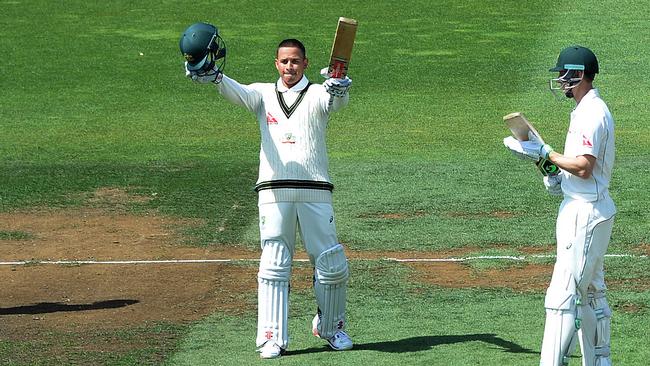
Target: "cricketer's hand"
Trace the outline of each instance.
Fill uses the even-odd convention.
[[[212,67],[212,69],[203,72],[193,71],[188,70],[187,66],[187,62],[185,62],[185,75],[189,78],[195,82],[203,84],[209,83],[213,83],[217,84],[222,81],[223,74],[216,65]]]
[[[331,95],[337,97],[344,97],[348,92],[352,84],[352,80],[346,76],[347,77],[341,78],[331,78],[328,72],[328,67],[321,69],[320,74],[326,79],[323,84],[327,92]]]
[[[504,138],[503,142],[506,148],[508,148],[513,155],[520,159],[525,160],[534,160],[524,149],[521,142],[516,139],[512,136],[507,136],[509,137]]]
[[[324,81],[323,85],[328,93],[333,96],[338,97],[343,97],[347,94],[352,83],[352,80],[347,77],[341,79],[335,78],[330,78]]]
[[[561,174],[555,174],[551,175],[543,176],[543,180],[545,187],[549,194],[554,195],[562,195],[563,193],[561,186],[561,182],[562,178]]]
[[[521,146],[525,154],[533,160],[537,161],[541,158],[548,159],[549,154],[553,151],[552,147],[548,144],[544,144],[539,140],[535,134],[529,132],[528,136],[530,140],[526,141],[521,141]]]

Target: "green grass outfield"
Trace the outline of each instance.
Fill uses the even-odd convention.
[[[328,140],[339,236],[350,250],[430,250],[507,245],[513,248],[550,245],[554,239],[554,222],[559,200],[548,196],[533,166],[514,159],[500,143],[508,133],[500,118],[513,111],[524,111],[552,146],[561,151],[572,102],[555,100],[546,88],[558,51],[575,42],[590,47],[600,58],[601,73],[595,80],[617,123],[617,161],[610,191],[619,209],[609,253],[630,253],[650,241],[650,196],[648,190],[650,135],[648,102],[650,69],[646,60],[650,3],[638,0],[575,1],[571,2],[497,0],[471,1],[208,1],[191,3],[176,1],[33,1],[27,2],[0,0],[3,60],[0,66],[0,212],[35,207],[79,206],[78,195],[102,187],[117,187],[156,198],[130,207],[136,213],[154,209],[168,216],[205,219],[206,225],[183,231],[189,246],[241,245],[252,249],[257,246],[256,196],[251,190],[257,175],[258,134],[254,116],[223,101],[211,87],[194,84],[185,79],[177,41],[184,28],[197,20],[217,24],[228,48],[226,73],[241,82],[274,81],[277,75],[272,63],[276,45],[282,38],[297,37],[304,41],[312,65],[306,75],[317,82],[319,69],[326,65],[338,16],[357,18],[360,24],[349,74],[354,81],[349,107],[331,118]],[[314,305],[310,293],[292,292],[292,354],[276,363],[293,364],[536,365],[543,324],[543,293],[480,289],[452,290],[408,282],[408,268],[393,262],[352,262],[349,329],[358,346],[355,352],[323,352],[322,343],[308,337],[306,330]],[[258,357],[254,352],[255,313],[232,316],[216,313],[205,320],[170,331],[176,335],[164,362],[170,365],[254,364]],[[613,361],[620,365],[643,365],[648,359],[650,291],[620,287],[611,293],[614,312]],[[95,364],[140,364],[150,362],[155,346],[134,354],[81,354],[63,345],[63,359]],[[51,360],[35,351],[39,345],[2,342],[0,317],[0,364],[47,364]],[[608,275],[612,279],[647,278],[648,259],[608,259]],[[619,304],[638,304],[640,312],[617,311]],[[0,222],[0,240],[29,234],[4,231]],[[41,343],[56,346],[56,337]]]

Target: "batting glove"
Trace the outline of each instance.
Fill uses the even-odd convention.
[[[561,186],[561,182],[562,178],[561,174],[552,174],[554,175],[543,176],[543,182],[545,187],[548,193],[552,195],[562,195],[563,193]]]
[[[345,78],[331,78],[328,72],[328,68],[323,68],[321,71],[321,76],[328,78],[324,81],[323,85],[326,91],[331,95],[337,97],[344,97],[348,92],[352,84],[352,80],[346,76]]]
[[[529,132],[529,141],[521,141],[521,146],[525,154],[533,160],[537,161],[541,158],[548,159],[549,154],[553,151],[552,147],[550,145],[541,143],[537,137],[533,134]]]
[[[507,136],[509,137],[504,138],[503,142],[506,148],[508,148],[513,155],[518,158],[524,160],[536,160],[529,156],[526,152],[523,147],[521,142],[516,139],[512,136]]]
[[[186,77],[187,77],[195,82],[203,84],[209,83],[213,83],[217,84],[222,81],[223,74],[216,65],[211,69],[207,71],[192,71],[188,70],[187,66],[187,62],[185,62],[185,73]]]
[[[347,94],[352,83],[352,80],[346,76],[346,77],[342,79],[332,78],[327,79],[323,84],[327,92],[331,95],[337,97],[343,97]]]

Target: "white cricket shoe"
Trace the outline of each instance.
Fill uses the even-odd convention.
[[[339,351],[346,350],[353,348],[353,343],[351,339],[347,333],[339,329],[333,336],[328,339],[325,339],[333,350]],[[321,338],[318,330],[318,326],[320,322],[320,318],[317,314],[312,321],[312,332],[314,336]]]
[[[285,350],[283,349],[273,341],[267,341],[258,351],[262,359],[271,359],[276,358],[280,356],[285,353]]]
[[[339,330],[332,337],[327,340],[329,344],[332,349],[337,351],[348,350],[353,348],[353,343],[351,339],[345,331]]]

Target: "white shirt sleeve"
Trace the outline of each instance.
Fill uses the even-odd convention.
[[[243,85],[232,79],[224,75],[221,82],[217,86],[219,93],[228,101],[236,105],[242,106],[251,112],[255,113],[258,110],[262,103],[262,94],[259,90],[255,88],[255,84],[247,85]]]
[[[330,96],[329,109],[330,114],[338,111],[345,107],[349,102],[349,93],[347,93],[342,97],[338,97]]]
[[[581,118],[579,117],[575,125],[577,130],[575,136],[578,141],[574,141],[575,150],[574,153],[575,156],[588,155],[598,157],[601,145],[606,137],[606,131],[602,121],[602,117],[594,113],[592,114],[588,114]]]
[[[334,113],[344,108],[349,102],[349,93],[347,93],[342,97],[335,97],[330,95],[321,84],[312,84],[311,87],[315,87],[319,88],[319,100],[320,108],[327,114]]]

